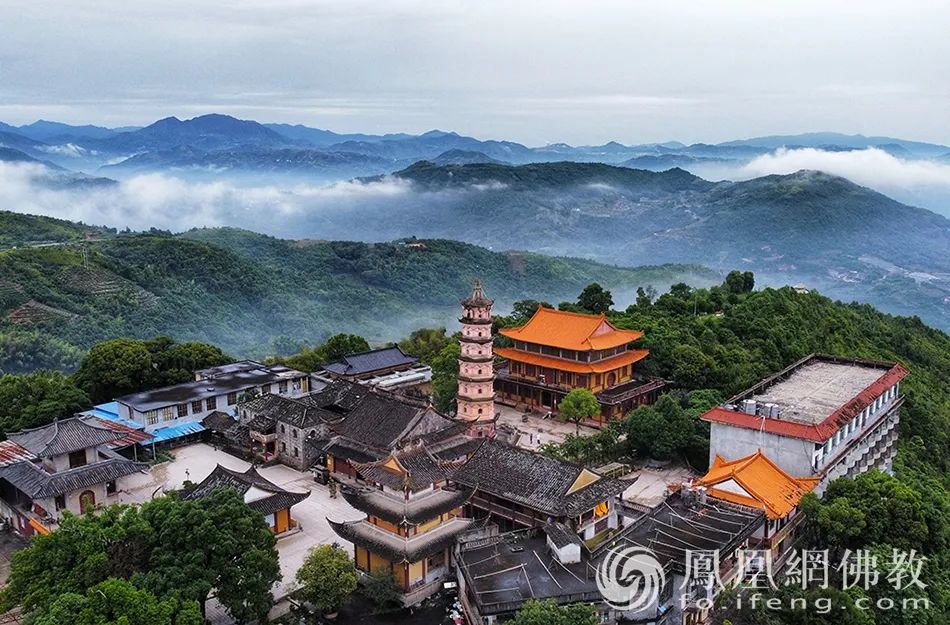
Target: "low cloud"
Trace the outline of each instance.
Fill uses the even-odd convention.
[[[879,148],[845,151],[829,151],[812,148],[795,149],[779,149],[772,153],[760,156],[743,166],[736,169],[721,165],[694,169],[698,175],[719,179],[723,178],[746,179],[772,174],[788,174],[804,169],[817,170],[846,178],[857,184],[871,188],[906,204],[927,208],[950,218],[950,164],[931,160],[912,160],[899,158]]]
[[[385,178],[376,182],[341,182],[320,186],[301,184],[285,186],[242,186],[230,181],[191,182],[163,174],[138,175],[109,186],[86,187],[79,185],[62,188],[69,180],[68,175],[52,171],[41,165],[29,163],[0,163],[0,209],[50,216],[92,224],[139,230],[152,227],[180,231],[196,227],[230,225],[282,236],[320,236],[319,232],[296,232],[291,221],[294,217],[314,217],[325,211],[338,212],[376,202],[392,202],[411,192],[409,184],[399,179]]]
[[[907,160],[896,157],[883,150],[876,148],[847,151],[828,151],[811,148],[796,149],[780,149],[773,153],[759,156],[739,170],[750,178],[770,174],[787,174],[803,169],[813,169],[847,178],[859,184],[872,187],[881,186],[910,188],[933,185],[950,187],[950,165],[927,160]]]

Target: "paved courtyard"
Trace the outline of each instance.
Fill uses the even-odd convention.
[[[516,440],[509,441],[520,447],[535,451],[544,443],[560,443],[564,441],[568,434],[573,434],[577,431],[574,423],[560,421],[555,418],[545,418],[537,413],[528,413],[525,421],[525,413],[500,403],[495,403],[495,411],[500,414],[498,426],[515,432]],[[591,426],[581,425],[579,429],[579,433],[586,436],[595,434],[599,431]]]
[[[352,545],[340,539],[327,524],[327,517],[337,521],[361,519],[364,515],[351,507],[341,498],[330,499],[327,487],[315,482],[311,474],[302,473],[281,464],[259,469],[261,475],[285,489],[298,492],[311,492],[310,496],[292,508],[292,515],[300,525],[301,531],[278,540],[277,546],[283,579],[274,587],[275,600],[279,602],[290,590],[296,573],[309,549],[315,545],[336,542],[352,553]],[[120,501],[128,503],[142,503],[171,490],[180,489],[185,481],[200,482],[219,464],[229,469],[243,471],[250,467],[249,463],[206,444],[201,443],[173,449],[174,460],[154,466],[148,474],[131,476],[128,480],[129,486],[119,494]]]

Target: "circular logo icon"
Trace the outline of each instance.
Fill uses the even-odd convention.
[[[599,590],[607,603],[617,610],[624,611],[640,610],[653,604],[658,598],[665,581],[665,572],[651,550],[636,546],[630,546],[609,551],[597,569],[596,582]]]

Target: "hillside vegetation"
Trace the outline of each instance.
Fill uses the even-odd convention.
[[[98,232],[94,240],[83,241],[90,229],[71,223],[0,212],[0,229],[14,246],[37,240],[56,240],[62,244],[12,248],[0,253],[0,371],[25,371],[45,367],[74,369],[82,352],[96,342],[122,336],[145,338],[162,335],[214,343],[235,356],[265,356],[296,346],[319,342],[340,331],[357,332],[374,342],[397,340],[415,327],[450,324],[458,314],[458,301],[468,293],[476,275],[493,286],[492,295],[502,304],[526,297],[557,299],[569,295],[594,280],[631,292],[638,286],[654,285],[660,289],[678,280],[707,285],[718,277],[702,267],[668,266],[633,269],[613,267],[589,261],[514,252],[498,253],[464,243],[436,240],[368,244],[347,242],[287,241],[234,229],[200,229],[176,236],[159,232],[120,235]]]

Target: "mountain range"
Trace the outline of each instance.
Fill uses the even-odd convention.
[[[714,144],[669,142],[625,145],[615,141],[595,146],[572,146],[563,143],[532,147],[505,140],[483,140],[437,129],[417,135],[402,133],[379,135],[357,133],[345,134],[300,125],[266,124],[219,114],[210,114],[184,120],[169,116],[144,127],[107,128],[93,125],[75,126],[49,121],[39,121],[19,127],[0,123],[0,147],[18,149],[35,158],[51,161],[62,167],[106,175],[119,178],[148,171],[173,171],[178,175],[199,178],[264,172],[320,180],[344,179],[356,175],[382,174],[401,169],[419,160],[439,161],[445,153],[463,151],[484,162],[498,161],[511,164],[566,161],[604,163],[660,171],[675,167],[693,168],[713,164],[741,164],[779,148],[813,147],[833,151],[876,147],[901,158],[950,159],[950,147],[889,137],[869,137],[826,132],[752,138]]]
[[[381,243],[413,236],[459,240],[495,250],[517,249],[558,256],[570,255],[623,266],[663,263],[695,263],[723,272],[736,268],[753,270],[765,284],[802,284],[838,298],[872,303],[887,312],[915,315],[938,327],[950,329],[950,221],[927,210],[912,207],[839,177],[810,170],[738,181],[711,181],[686,171],[698,165],[742,162],[784,146],[819,147],[827,151],[857,150],[872,146],[908,159],[936,159],[950,153],[946,146],[882,137],[820,133],[752,138],[711,145],[673,142],[633,145],[612,142],[598,146],[555,144],[533,148],[509,141],[486,141],[438,130],[416,135],[341,134],[298,125],[266,124],[220,115],[206,115],[185,121],[169,117],[142,128],[113,129],[40,122],[25,126],[0,125],[0,161],[29,164],[33,183],[50,189],[106,189],[137,173],[166,172],[174,176],[277,186],[283,203],[297,208],[276,220],[266,206],[240,206],[213,220],[291,239],[356,239]],[[300,196],[288,180],[323,183],[354,178],[362,192],[342,209],[343,196],[311,209],[307,193]]]

